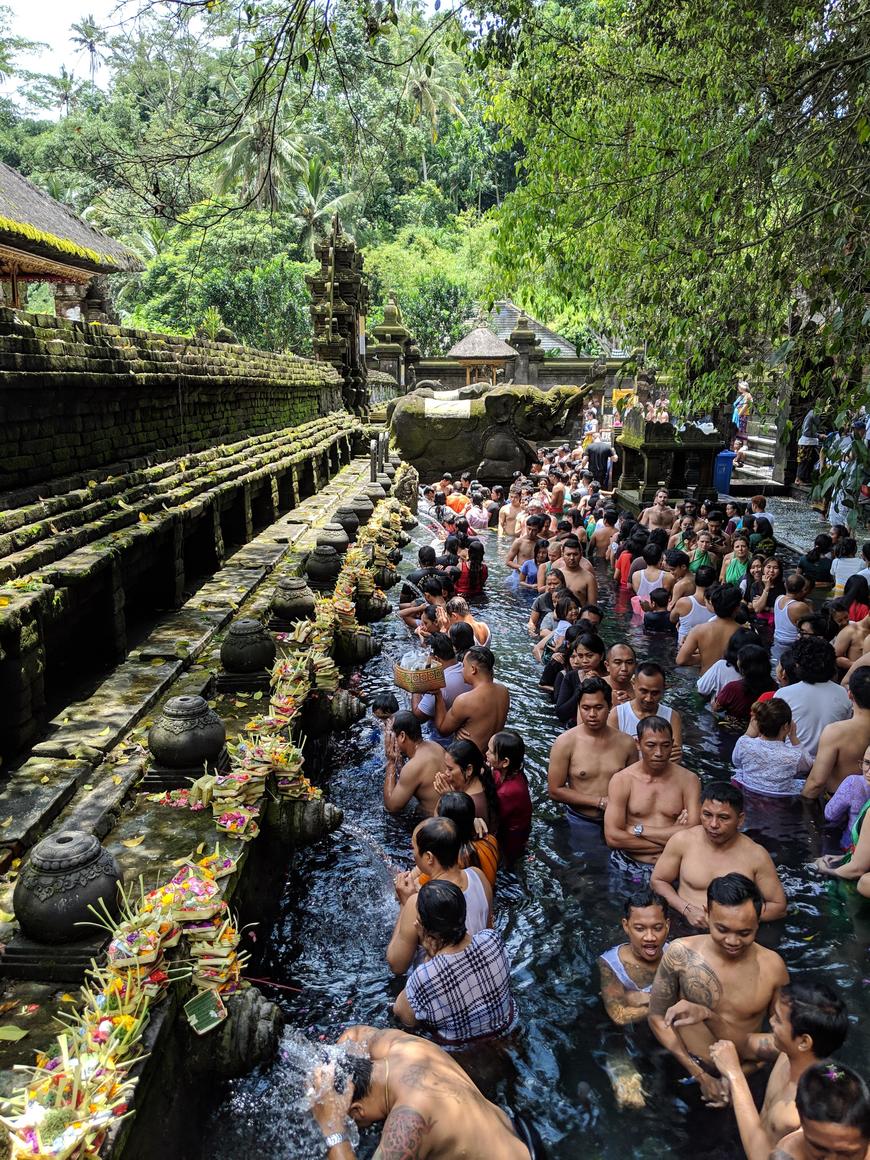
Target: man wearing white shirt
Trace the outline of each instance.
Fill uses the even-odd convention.
[[[836,658],[833,646],[821,637],[803,636],[780,658],[784,669],[793,665],[798,678],[797,682],[779,689],[773,696],[783,699],[790,705],[796,730],[798,745],[815,760],[822,732],[826,725],[849,718],[852,713],[852,705],[847,690],[833,680],[836,674]]]

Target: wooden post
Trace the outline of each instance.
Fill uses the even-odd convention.
[[[20,309],[20,294],[18,272],[18,265],[12,264],[10,272],[11,281],[12,307],[15,309]]]

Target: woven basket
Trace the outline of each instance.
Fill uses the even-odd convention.
[[[429,667],[421,669],[408,669],[395,662],[393,671],[395,684],[402,689],[411,693],[424,693],[444,688],[446,684],[442,668],[438,666]]]

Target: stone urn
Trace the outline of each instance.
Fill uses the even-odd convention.
[[[308,556],[305,566],[306,574],[311,585],[314,589],[323,591],[332,588],[341,569],[341,559],[333,546],[318,544]]]
[[[205,763],[215,763],[225,746],[226,734],[223,722],[202,697],[197,695],[185,695],[168,699],[160,716],[148,732],[148,747],[156,764],[171,769],[201,769]]]
[[[383,472],[376,474],[376,481],[384,490],[386,496],[389,496],[392,488],[392,481],[390,476]]]
[[[103,904],[114,918],[119,914],[118,886],[121,880],[121,873],[115,859],[92,834],[77,829],[56,832],[41,840],[33,849],[15,886],[13,897],[14,913],[26,937],[40,943],[62,944],[94,938],[94,927],[76,924],[97,921],[89,907],[93,906],[102,912]]]
[[[343,820],[343,810],[321,799],[307,801],[292,801],[286,807],[287,817],[292,845],[296,847],[316,842],[341,825]]]
[[[396,466],[388,460],[384,463],[383,474],[387,476],[391,481],[394,479],[396,472]]]
[[[365,716],[366,708],[362,700],[345,689],[339,689],[332,695],[330,707],[331,726],[332,730],[340,732],[348,729],[356,722],[360,720]]]
[[[360,526],[366,524],[371,517],[374,511],[374,504],[370,498],[366,495],[356,495],[350,500],[348,506],[352,508],[357,516]]]
[[[363,492],[374,504],[386,498],[386,491],[378,482],[366,484],[363,488]]]
[[[220,654],[221,663],[226,673],[249,674],[271,669],[276,657],[276,647],[274,639],[259,620],[251,618],[240,618],[231,624],[221,647]]]
[[[271,614],[278,620],[292,623],[306,619],[313,619],[315,615],[315,597],[304,577],[284,576],[276,584],[272,597],[270,607]]]
[[[333,516],[333,522],[340,525],[345,531],[350,542],[354,542],[360,525],[360,521],[356,512],[353,507],[348,504],[338,506]]]
[[[392,564],[396,565],[400,563],[402,559],[402,553],[400,547],[396,547],[388,550],[386,553],[388,559]]]
[[[387,590],[398,582],[399,576],[398,570],[391,566],[380,566],[373,569],[373,573],[376,585],[382,589]]]
[[[381,653],[382,647],[381,642],[373,637],[370,631],[357,630],[349,632],[340,631],[336,634],[335,643],[335,658],[339,663],[349,665],[361,665]]]
[[[317,534],[316,543],[317,547],[330,546],[341,556],[349,547],[350,539],[343,526],[335,521],[323,525]]]
[[[314,690],[307,696],[302,707],[301,716],[301,729],[305,737],[315,739],[322,737],[329,733],[332,728],[332,716],[329,695],[321,691]]]
[[[391,610],[390,601],[382,594],[375,593],[369,599],[357,601],[355,605],[356,615],[359,622],[363,624],[373,623],[384,618]]]

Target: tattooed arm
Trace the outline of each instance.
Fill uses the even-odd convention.
[[[407,1105],[398,1105],[392,1109],[385,1123],[379,1146],[375,1154],[374,1160],[423,1160],[430,1152],[433,1121],[424,1117],[415,1109]]]
[[[612,970],[603,960],[599,960],[601,983],[601,997],[607,1012],[612,1021],[618,1025],[623,1026],[646,1019],[648,1008],[648,1002],[634,1004],[629,1001],[629,993],[617,978]],[[641,999],[649,999],[641,992],[631,992]]]

